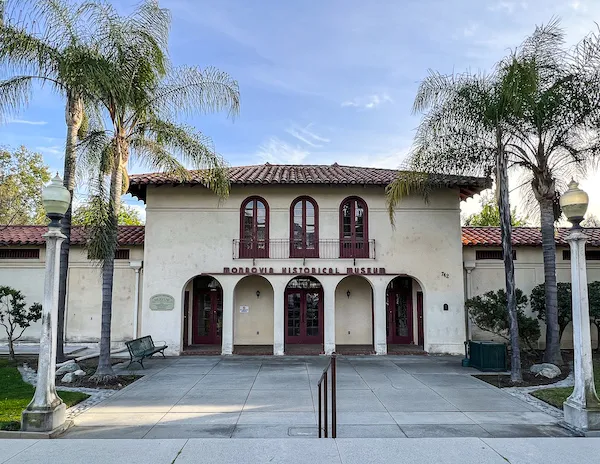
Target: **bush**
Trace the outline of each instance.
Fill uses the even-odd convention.
[[[4,286],[0,286],[0,325],[3,325],[7,334],[9,346],[9,359],[15,362],[14,344],[22,335],[25,329],[29,327],[32,323],[40,319],[42,310],[42,306],[38,303],[34,303],[26,310],[25,298],[21,292],[10,287]]]
[[[572,304],[571,283],[558,282],[557,287],[558,291],[557,295],[558,307],[559,339],[562,339],[563,332],[572,319]],[[531,308],[534,313],[537,313],[537,319],[546,321],[545,304],[545,284],[542,283],[533,288],[531,295]]]
[[[495,334],[509,341],[509,320],[507,308],[507,300],[506,293],[502,288],[497,291],[490,291],[482,295],[473,297],[467,300],[465,304],[471,318],[474,324],[481,329]],[[526,316],[524,310],[527,305],[527,298],[520,289],[516,289],[517,309],[517,316],[519,328],[519,337],[527,346],[530,350],[535,350],[537,346],[537,342],[541,335],[539,323],[536,319]]]

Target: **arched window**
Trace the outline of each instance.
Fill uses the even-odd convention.
[[[248,198],[242,203],[241,210],[240,258],[265,258],[269,257],[269,208],[267,202],[261,197],[254,196]]]
[[[348,197],[341,203],[340,210],[340,258],[369,258],[368,226],[368,209],[365,201],[358,197]]]
[[[319,242],[318,238],[319,230],[318,207],[316,202],[310,197],[303,196],[294,200],[291,205],[290,217],[291,221],[290,232],[290,253],[291,257],[319,257]]]

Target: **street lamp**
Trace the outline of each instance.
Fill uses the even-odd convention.
[[[69,191],[63,186],[63,182],[58,175],[42,190],[42,200],[47,216],[51,221],[48,227],[48,231],[44,236],[46,240],[46,259],[44,289],[44,297],[42,309],[42,330],[40,340],[37,380],[36,389],[32,400],[22,414],[22,430],[34,432],[48,432],[64,426],[67,407],[58,396],[55,387],[56,346],[58,302],[59,268],[59,256],[62,243],[65,238],[60,229],[60,220],[68,209],[71,197]]]
[[[563,404],[564,416],[566,422],[578,429],[585,431],[600,429],[600,402],[596,393],[594,381],[591,344],[585,248],[585,244],[588,238],[582,231],[580,224],[588,207],[589,199],[587,194],[579,188],[577,182],[572,180],[567,191],[560,199],[560,205],[567,218],[573,225],[570,233],[566,239],[570,243],[571,255],[572,316],[574,355],[574,391]]]

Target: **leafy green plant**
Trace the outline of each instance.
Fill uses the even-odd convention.
[[[507,309],[507,297],[504,288],[499,290],[486,292],[485,294],[473,297],[466,301],[465,305],[474,324],[481,329],[490,332],[503,338],[509,341],[509,317]],[[521,341],[525,343],[530,350],[535,350],[537,342],[541,335],[539,323],[536,319],[525,315],[524,309],[527,305],[528,299],[520,289],[516,289],[517,316],[518,320],[519,334]]]
[[[42,308],[41,304],[37,303],[32,304],[29,308],[26,308],[25,298],[21,292],[13,288],[6,286],[0,286],[0,325],[4,326],[8,338],[9,348],[9,360],[15,362],[14,342],[19,340],[25,330],[34,322],[40,319]]]
[[[558,308],[559,340],[562,339],[562,336],[565,329],[572,320],[572,305],[571,284],[569,283],[561,282],[557,284],[558,293],[557,298]],[[537,319],[546,321],[546,305],[545,284],[543,283],[533,288],[530,298],[531,308],[534,313],[537,313]]]

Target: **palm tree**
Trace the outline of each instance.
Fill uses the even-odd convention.
[[[64,321],[71,228],[73,194],[76,182],[77,149],[78,137],[85,128],[88,117],[93,117],[97,112],[98,98],[95,90],[100,82],[107,88],[118,76],[103,58],[123,45],[124,27],[129,27],[128,38],[135,43],[146,42],[153,46],[159,59],[162,52],[160,40],[165,33],[165,11],[159,8],[155,0],[145,0],[125,22],[118,24],[116,15],[106,14],[112,10],[99,1],[80,4],[67,0],[9,0],[3,4],[6,13],[0,26],[0,62],[6,63],[9,69],[21,73],[0,81],[0,114],[9,115],[17,113],[29,102],[35,81],[48,86],[65,98],[65,118],[67,129],[63,178],[65,186],[71,194],[71,203],[61,223],[63,232],[67,238],[62,245],[60,258],[59,299],[57,346],[57,359],[64,360]],[[29,12],[23,17],[23,11]]]
[[[117,220],[122,194],[128,190],[127,166],[131,156],[137,157],[138,162],[157,171],[171,172],[175,180],[185,180],[190,177],[186,165],[194,169],[203,169],[207,187],[223,198],[229,191],[229,181],[225,163],[215,151],[209,138],[192,128],[174,122],[178,113],[198,111],[202,112],[227,110],[232,117],[239,112],[239,92],[237,83],[225,73],[212,68],[201,70],[190,66],[171,70],[156,58],[154,49],[130,44],[122,47],[106,59],[116,71],[127,77],[116,88],[114,84],[99,89],[100,98],[110,119],[110,129],[91,130],[85,141],[88,163],[97,167],[96,197],[103,206],[96,212],[94,224],[91,229],[90,252],[102,265],[102,321],[99,365],[93,377],[97,382],[109,382],[115,377],[110,361],[110,324],[112,312],[112,288],[114,269],[114,255],[117,245]]]
[[[92,73],[91,66],[94,54],[93,45],[83,33],[83,9],[66,0],[9,1],[3,6],[5,14],[0,29],[0,60],[19,73],[0,82],[0,110],[3,115],[18,113],[30,100],[34,82],[48,85],[65,98],[65,120],[67,128],[63,180],[72,197],[75,186],[76,153],[77,135],[84,121],[84,106],[91,103],[87,90]],[[60,269],[57,359],[64,360],[63,342],[64,338],[64,315],[69,254],[72,210],[71,204],[62,222],[62,230],[66,237],[61,249],[60,260]],[[30,6],[29,24],[21,20],[22,9]],[[35,30],[41,23],[42,31]]]
[[[566,189],[566,182],[572,177],[582,177],[600,152],[599,122],[600,106],[600,66],[591,64],[590,56],[600,56],[598,36],[590,35],[577,46],[574,55],[564,48],[564,32],[556,20],[538,28],[514,54],[512,62],[519,85],[522,110],[519,117],[511,123],[510,131],[513,136],[511,143],[511,164],[525,176],[524,184],[530,188],[529,201],[537,206],[541,223],[545,283],[546,337],[545,362],[561,365],[563,361],[560,349],[560,327],[558,321],[558,312],[554,223],[560,216],[558,205],[559,190]]]
[[[495,72],[488,75],[464,74],[445,76],[432,72],[420,85],[413,107],[414,112],[427,111],[417,130],[413,149],[409,157],[408,168],[413,174],[401,174],[387,189],[389,212],[392,219],[394,209],[403,198],[412,193],[423,194],[426,200],[428,193],[435,185],[433,179],[428,173],[438,173],[482,175],[488,176],[494,171],[495,176],[500,219],[510,333],[511,355],[511,379],[514,384],[522,381],[513,260],[511,237],[511,214],[508,196],[508,158],[507,147],[512,139],[507,129],[518,108],[514,96],[516,92],[514,74],[509,67],[499,65]]]

